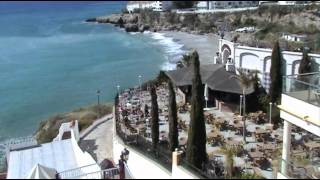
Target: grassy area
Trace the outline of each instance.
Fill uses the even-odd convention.
[[[99,106],[98,105],[94,105],[86,107],[82,107],[71,112],[64,113],[58,114],[49,118],[48,120],[41,122],[39,127],[36,133],[36,136],[38,143],[42,143],[51,142],[57,135],[60,127],[62,123],[69,122],[72,120],[78,120],[79,124],[79,127],[80,131],[87,128],[88,127],[98,118],[108,114],[112,113],[112,104],[103,104]]]

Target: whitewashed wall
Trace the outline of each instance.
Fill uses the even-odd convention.
[[[224,62],[226,60],[224,55],[230,53],[229,57],[233,58],[235,60],[235,64],[237,68],[243,68],[259,70],[261,72],[270,72],[271,60],[272,49],[258,48],[251,47],[247,46],[241,46],[238,44],[225,40],[219,40],[219,51],[221,54]],[[299,66],[299,62],[302,58],[302,53],[298,52],[282,51],[283,58],[286,63],[286,75],[296,74]],[[309,57],[315,60],[320,65],[320,54],[315,54],[309,53]]]

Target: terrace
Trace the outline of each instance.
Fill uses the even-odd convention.
[[[207,140],[207,153],[210,159],[205,170],[200,170],[193,167],[184,160],[182,160],[182,165],[197,172],[202,177],[211,178],[222,177],[225,175],[224,164],[226,160],[226,155],[221,152],[221,147],[226,146],[238,147],[239,151],[233,157],[236,172],[249,173],[259,175],[268,178],[273,178],[273,171],[272,162],[274,155],[279,149],[282,143],[281,133],[284,131],[280,128],[274,130],[272,124],[269,124],[269,116],[261,111],[249,114],[246,120],[246,144],[243,140],[243,118],[238,114],[221,111],[215,108],[210,108],[205,111]],[[159,114],[159,127],[160,135],[159,139],[160,145],[157,153],[151,152],[151,130],[150,126],[151,122],[149,110],[151,106],[151,97],[147,89],[141,90],[138,88],[129,89],[122,92],[116,101],[116,106],[117,134],[130,146],[158,162],[170,171],[172,162],[171,156],[172,152],[168,151],[168,135],[169,131],[168,122],[168,89],[165,83],[157,87]],[[190,104],[184,102],[184,97],[177,93],[176,96],[178,110],[179,149],[185,153],[190,119]]]

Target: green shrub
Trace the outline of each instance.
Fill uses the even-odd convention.
[[[60,127],[62,123],[70,122],[70,121],[74,120],[78,120],[79,125],[79,129],[80,131],[88,127],[97,119],[102,116],[112,113],[113,107],[111,104],[101,104],[100,106],[94,105],[92,106],[79,108],[69,113],[58,114],[52,117],[45,121],[41,122],[38,129],[36,133],[36,138],[38,142],[38,143],[43,144],[41,143],[51,142],[57,135]],[[100,112],[100,117],[99,115]]]

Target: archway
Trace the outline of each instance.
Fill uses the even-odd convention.
[[[297,74],[299,74],[299,68],[301,60],[295,60],[294,62],[293,60],[292,67],[292,72],[291,70],[292,75]]]
[[[271,63],[271,56],[268,56],[264,58],[263,71],[265,73],[270,73]]]
[[[261,70],[260,64],[260,60],[258,55],[252,53],[246,52],[240,54],[240,62],[239,66],[242,68],[246,69],[250,69]]]
[[[228,59],[231,54],[231,48],[226,44],[225,44],[221,47],[222,57],[222,62],[225,64],[226,63]]]

